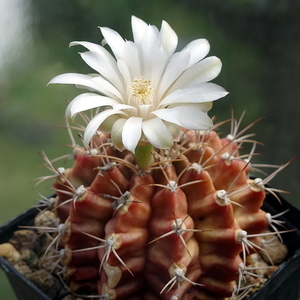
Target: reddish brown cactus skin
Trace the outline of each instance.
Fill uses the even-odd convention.
[[[148,300],[161,299],[222,299],[232,295],[239,277],[239,265],[246,260],[243,242],[238,233],[257,234],[263,232],[268,226],[266,215],[260,208],[265,198],[265,191],[254,187],[249,177],[249,164],[239,158],[238,145],[234,140],[221,139],[216,132],[200,133],[186,130],[181,140],[165,153],[161,150],[153,151],[153,163],[148,169],[142,170],[135,165],[134,156],[126,151],[120,153],[109,142],[109,136],[101,134],[92,140],[90,149],[76,147],[74,166],[58,176],[54,184],[58,199],[55,211],[61,222],[67,226],[61,237],[65,250],[63,262],[66,267],[64,274],[65,279],[71,282],[70,287],[76,292],[89,292],[104,295],[109,299],[144,299]],[[248,239],[261,247],[260,237]]]
[[[107,254],[107,249],[101,248],[98,254],[103,263],[103,267],[100,272],[100,279],[98,285],[98,290],[100,294],[110,294],[112,298],[121,299],[129,296],[139,291],[144,284],[143,274],[146,263],[146,248],[149,238],[149,230],[147,228],[151,214],[150,200],[154,193],[153,180],[151,174],[144,174],[143,176],[139,175],[134,175],[131,180],[130,187],[130,194],[126,196],[125,203],[121,203],[117,209],[114,217],[110,219],[105,228],[105,236],[107,241],[111,236],[116,240],[113,246],[117,253],[123,260],[123,265],[116,255],[110,255],[104,263],[103,258]]]

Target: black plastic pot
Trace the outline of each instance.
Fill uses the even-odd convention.
[[[247,298],[247,300],[300,300],[300,215],[300,211],[294,207],[281,197],[281,203],[273,196],[269,194],[266,199],[264,204],[263,209],[273,215],[277,214],[288,209],[290,210],[278,219],[285,221],[285,225],[287,229],[298,229],[282,235],[283,240],[289,250],[289,255],[286,261],[280,265],[278,269],[262,288],[254,293],[253,295]],[[19,300],[59,300],[63,297],[58,296],[53,299],[50,298],[22,275],[9,263],[4,259],[0,257],[0,266],[5,272],[11,284],[16,295]],[[34,217],[39,211],[35,208],[31,208],[4,225],[0,229],[0,243],[5,243],[10,239],[14,231],[18,230],[19,226],[32,225]]]
[[[4,258],[0,257],[0,266],[5,272],[16,295],[17,299],[22,300],[52,300],[48,296],[32,283],[28,280],[20,273],[8,262]],[[15,218],[3,225],[0,229],[0,243],[4,243],[8,241],[13,235],[14,231],[19,230],[19,226],[28,226],[33,225],[34,218],[39,212],[36,208],[32,208],[22,213]]]

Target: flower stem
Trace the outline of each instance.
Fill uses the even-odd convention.
[[[140,143],[136,148],[134,153],[136,161],[140,168],[144,169],[148,167],[152,162],[152,154],[151,152],[154,147],[151,144],[147,143]]]

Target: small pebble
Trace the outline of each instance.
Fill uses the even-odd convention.
[[[7,260],[9,262],[13,265],[17,263],[21,260],[21,255],[12,244],[8,243],[2,243],[4,244],[0,244],[0,256]]]
[[[51,227],[56,228],[59,224],[59,220],[56,216],[54,212],[46,210],[38,214],[35,218],[34,222],[36,227]],[[38,231],[38,228],[37,229]]]
[[[23,249],[21,252],[21,258],[28,266],[32,268],[36,268],[38,264],[39,259],[38,257],[34,251],[30,249]]]
[[[57,293],[61,290],[62,286],[60,281],[49,272],[47,270],[41,269],[34,272],[28,276],[28,279],[33,283],[52,299],[53,298],[55,297]]]
[[[264,237],[264,244],[266,245],[260,253],[259,253],[264,260],[269,263],[276,265],[278,265],[283,262],[286,257],[288,253],[288,249],[287,246],[280,241],[277,235],[268,235]],[[270,261],[271,258],[271,263]]]
[[[24,249],[30,249],[32,250],[36,248],[39,244],[38,237],[36,233],[32,230],[29,230],[26,229],[22,230],[18,230],[14,232],[13,237],[8,241],[19,251],[20,251]]]
[[[23,275],[27,278],[29,278],[32,273],[32,270],[25,262],[21,261],[20,262],[14,265],[14,268]]]

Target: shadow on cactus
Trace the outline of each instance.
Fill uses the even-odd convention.
[[[74,158],[74,165],[67,169],[58,167],[43,153],[45,165],[54,174],[37,179],[37,184],[47,179],[54,179],[55,198],[45,199],[45,207],[36,218],[33,229],[43,236],[43,261],[51,272],[58,274],[72,293],[90,298],[103,299],[242,299],[265,282],[285,256],[288,249],[281,243],[281,233],[287,232],[282,221],[261,209],[267,192],[277,197],[276,190],[267,185],[273,177],[291,162],[281,166],[269,165],[257,165],[252,162],[257,144],[249,130],[254,123],[240,130],[242,117],[238,120],[232,116],[230,133],[222,139],[216,130],[226,122],[214,124],[207,114],[214,101],[228,94],[221,86],[208,82],[217,76],[221,69],[221,61],[215,57],[204,58],[209,50],[209,43],[203,39],[193,41],[180,52],[175,52],[178,37],[167,23],[163,21],[161,31],[133,16],[132,23],[134,42],[124,40],[112,29],[100,28],[105,39],[101,46],[86,42],[74,42],[70,45],[81,45],[90,50],[80,54],[84,61],[95,70],[97,75],[63,74],[52,79],[50,83],[74,84],[91,92],[78,95],[68,106],[66,113],[73,153],[62,158]],[[253,172],[259,172],[266,167],[275,168],[274,172],[262,179],[250,177]],[[113,57],[106,48],[107,43],[115,56]],[[240,153],[249,149],[246,155]],[[75,137],[79,133],[79,142]]]

